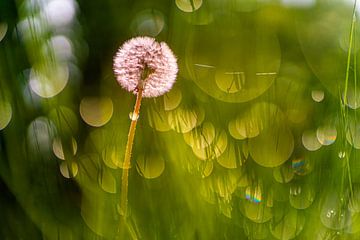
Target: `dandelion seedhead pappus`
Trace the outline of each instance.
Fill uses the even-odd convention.
[[[156,97],[162,95],[170,90],[175,82],[178,69],[176,59],[173,53],[165,42],[158,43],[155,39],[148,37],[137,37],[127,41],[120,47],[115,56],[113,67],[116,78],[120,85],[125,89],[136,94],[136,100],[134,110],[130,115],[137,117],[132,117],[125,151],[125,155],[122,167],[123,169],[121,185],[120,208],[121,213],[126,220],[127,212],[128,177],[131,160],[132,148],[135,135],[135,131],[140,109],[142,97]]]
[[[136,94],[139,88],[143,88],[143,97],[156,97],[162,95],[171,89],[175,81],[178,70],[176,58],[170,48],[163,42],[159,43],[154,38],[146,37],[137,37],[127,41],[123,45],[117,52],[114,58],[114,63],[113,67],[116,78],[119,83],[123,88]]]

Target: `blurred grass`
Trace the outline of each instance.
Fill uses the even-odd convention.
[[[191,1],[69,1],[55,1],[58,11],[51,11],[48,1],[19,1],[1,0],[0,5],[0,23],[6,23],[7,28],[0,42],[0,103],[0,120],[0,239],[290,239],[358,239],[360,230],[359,213],[360,174],[358,152],[360,138],[357,114],[360,104],[357,93],[358,20],[351,1]],[[125,228],[118,232],[118,225],[123,223],[118,211],[121,171],[118,167],[122,160],[135,96],[122,90],[115,81],[112,71],[112,58],[117,48],[130,37],[146,33],[170,44],[178,58],[179,75],[173,90],[167,95],[154,99],[144,99],[135,140],[129,183],[129,201],[130,217]],[[64,90],[54,84],[66,80]],[[59,159],[54,149],[62,153],[65,160]],[[328,133],[322,130],[324,126],[336,131]],[[321,93],[324,97],[318,100],[312,96]],[[60,11],[64,18],[55,18]],[[78,148],[73,148],[73,138]],[[56,146],[53,139],[60,139]],[[61,6],[69,7],[62,12]]]

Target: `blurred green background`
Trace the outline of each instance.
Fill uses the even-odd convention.
[[[0,0],[0,239],[305,239],[360,239],[360,125],[358,121],[360,94],[357,82],[360,31],[358,17],[360,5],[353,0],[202,0],[26,0],[20,1]],[[135,96],[123,90],[116,82],[112,68],[114,54],[124,41],[136,36],[150,36],[167,43],[178,58],[179,71],[176,83],[170,92],[161,97],[144,99],[136,133],[129,180],[129,218],[125,226],[118,211],[122,163]]]

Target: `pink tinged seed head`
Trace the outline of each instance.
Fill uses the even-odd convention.
[[[116,78],[120,85],[125,89],[136,94],[139,88],[143,88],[143,97],[156,97],[162,95],[170,90],[175,82],[178,70],[176,58],[170,48],[164,42],[158,43],[154,38],[146,37],[136,37],[127,41],[120,47],[115,56],[113,67]]]

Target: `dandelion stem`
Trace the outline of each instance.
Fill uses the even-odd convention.
[[[129,171],[131,160],[132,149],[135,133],[137,121],[139,114],[141,104],[143,89],[139,87],[137,94],[136,102],[134,108],[134,110],[131,117],[132,120],[130,126],[125,153],[125,155],[123,163],[122,182],[121,189],[120,206],[120,210],[125,218],[127,217],[127,213],[128,193],[128,179]]]

